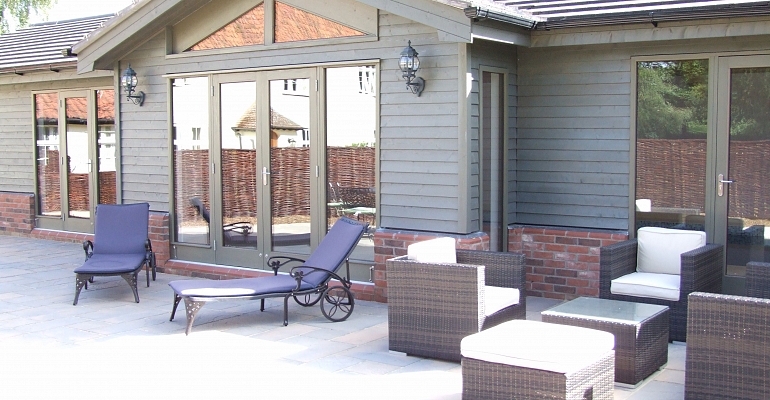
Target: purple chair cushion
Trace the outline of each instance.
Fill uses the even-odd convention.
[[[145,255],[144,251],[140,254],[94,254],[81,266],[74,270],[75,273],[82,274],[120,274],[132,272],[140,268],[145,263]]]
[[[97,205],[94,235],[94,254],[140,254],[145,255],[145,243],[148,237],[149,204],[144,203],[137,204],[115,205],[101,204]]]
[[[323,269],[334,272],[345,260],[357,244],[362,235],[366,225],[344,218],[340,218],[333,226],[316,249],[305,262],[304,265]],[[328,276],[328,274],[318,272],[310,273],[311,269],[296,268],[303,271],[307,276],[302,280],[314,286],[320,285]]]
[[[227,297],[250,296],[262,295],[276,293],[288,293],[296,288],[296,280],[289,275],[281,274],[279,275],[254,278],[246,278],[226,280],[182,280],[172,281],[168,284],[179,296],[204,297]],[[301,290],[310,289],[316,286],[303,282],[300,288]]]

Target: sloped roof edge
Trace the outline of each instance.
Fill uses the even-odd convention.
[[[637,2],[605,0],[585,1],[575,0],[571,1],[527,0],[472,0],[465,10],[466,17],[481,20],[486,19],[498,21],[534,30],[539,30],[640,23],[650,23],[656,26],[658,22],[740,17],[762,16],[770,15],[770,2],[751,0],[661,0],[643,3]],[[434,0],[444,2],[449,0]]]

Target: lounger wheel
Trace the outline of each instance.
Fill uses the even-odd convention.
[[[346,320],[352,312],[354,307],[354,298],[352,292],[347,288],[343,286],[334,286],[326,289],[321,297],[321,301],[320,305],[323,315],[329,320],[333,322],[338,322]]]
[[[297,296],[293,296],[296,303],[304,307],[308,307],[313,306],[318,303],[321,298],[322,293],[318,292],[319,293],[313,293],[302,295]]]

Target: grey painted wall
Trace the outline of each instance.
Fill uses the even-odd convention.
[[[714,54],[723,55],[727,52],[769,50],[766,39],[755,37],[737,41],[729,39],[690,40],[585,46],[573,46],[519,49],[518,90],[518,124],[517,223],[589,228],[628,229],[630,181],[634,176],[629,163],[631,141],[632,105],[632,57],[660,57],[664,59],[676,59],[680,56],[701,53],[705,59]]]
[[[260,68],[285,65],[289,66],[343,61],[381,60],[380,112],[381,116],[379,145],[380,159],[381,226],[391,228],[457,232],[459,195],[458,178],[458,79],[457,44],[438,41],[436,30],[391,14],[381,13],[379,27],[380,40],[322,46],[289,48],[202,55],[165,56],[165,34],[157,35],[122,60],[119,68],[124,69],[129,61],[140,78],[138,89],[147,95],[143,108],[124,102],[121,107],[122,137],[123,198],[125,202],[149,201],[153,210],[169,211],[169,168],[167,90],[168,74]],[[426,89],[419,98],[407,90],[398,67],[398,56],[409,40],[419,53],[422,66],[418,74],[427,81]]]

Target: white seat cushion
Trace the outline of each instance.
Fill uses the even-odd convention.
[[[610,290],[612,294],[651,298],[675,301],[680,299],[680,275],[637,272],[625,275],[611,281],[611,285]]]
[[[706,245],[706,232],[649,227],[639,228],[637,235],[638,248],[637,257],[637,272],[672,274],[679,275],[681,270],[681,254]]]
[[[415,261],[429,263],[456,263],[456,257],[455,238],[443,237],[420,242],[409,245],[407,249],[407,259]]]
[[[511,365],[559,373],[569,373],[581,370],[614,349],[614,335],[610,333],[586,328],[524,320],[512,320],[464,338],[461,342],[461,356],[498,364]]]
[[[519,290],[515,288],[510,288],[491,286],[485,286],[484,290],[484,303],[485,315],[488,316],[507,307],[518,304],[520,296]]]

